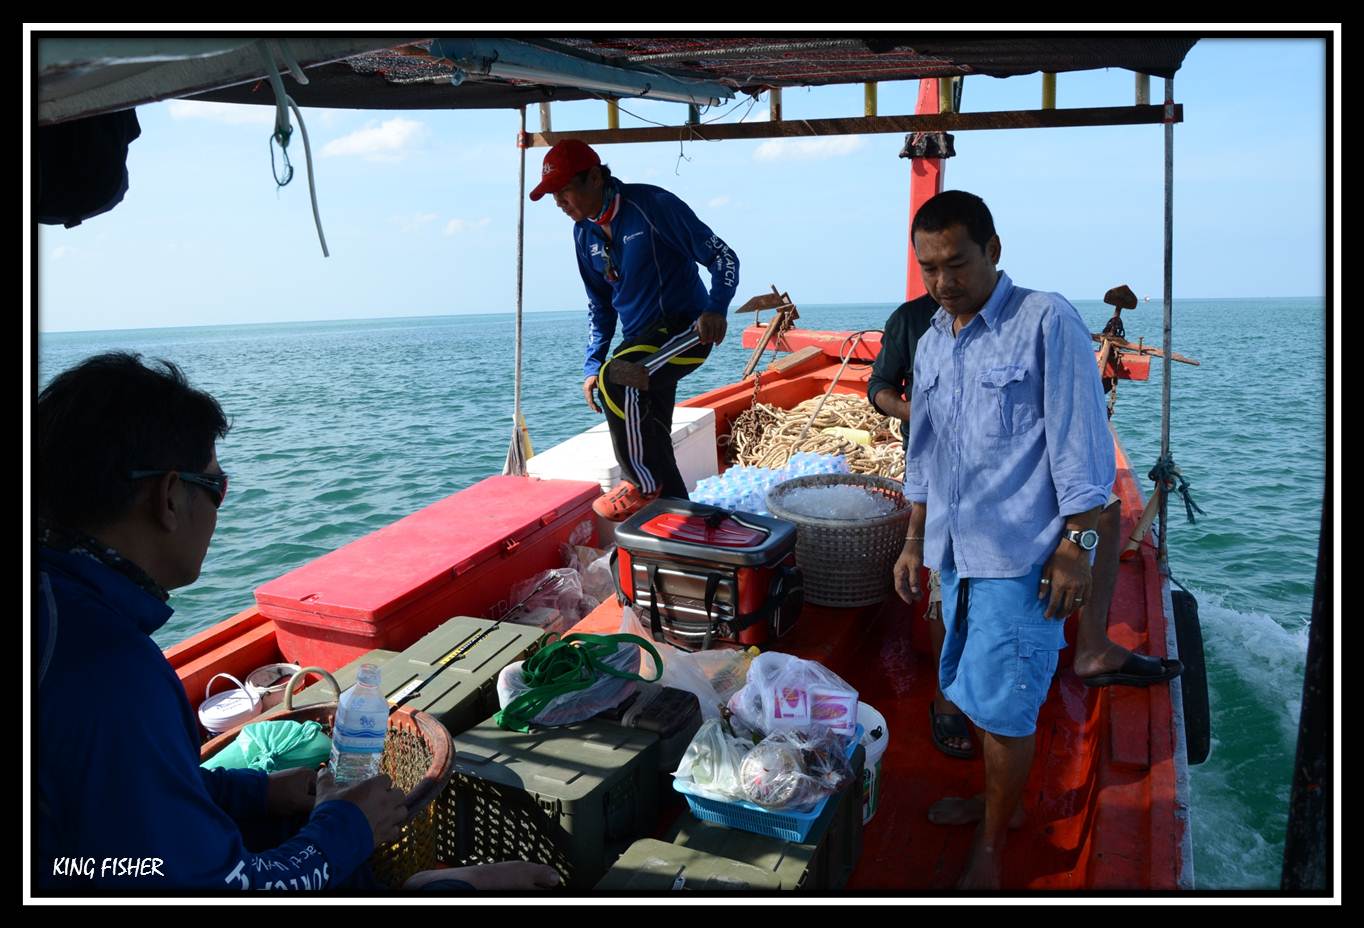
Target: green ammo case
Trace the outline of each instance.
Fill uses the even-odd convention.
[[[736,891],[745,892],[782,890],[781,879],[772,872],[747,864],[711,855],[686,846],[647,839],[634,843],[594,888],[599,892]]]
[[[505,731],[489,719],[456,737],[452,777],[437,806],[437,858],[454,866],[522,859],[555,866],[569,887],[590,888],[632,842],[655,831],[658,812],[658,735],[598,720],[528,733]]]

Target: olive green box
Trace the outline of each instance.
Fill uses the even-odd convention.
[[[693,892],[770,892],[782,889],[780,877],[771,871],[733,860],[712,855],[690,847],[646,838],[633,844],[596,886],[596,892],[653,893],[676,891]]]
[[[437,805],[437,856],[444,864],[461,865],[523,859],[557,867],[569,887],[590,888],[633,841],[654,833],[658,818],[659,784],[657,772],[659,741],[655,734],[597,720],[527,733],[502,730],[490,719],[455,737],[455,755],[451,780]]]
[[[546,636],[542,629],[529,626],[467,617],[451,618],[402,652],[375,650],[359,658],[333,674],[343,691],[355,683],[361,663],[377,663],[380,667],[382,691],[391,704],[406,698],[405,705],[431,714],[454,735],[469,728],[499,709],[495,685],[502,668],[537,651]],[[294,705],[298,707],[334,701],[331,688],[325,681],[308,687],[295,696]],[[443,669],[425,684],[420,683],[434,672],[443,660],[452,656]]]

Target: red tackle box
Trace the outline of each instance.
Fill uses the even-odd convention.
[[[706,649],[715,644],[760,645],[787,632],[794,625],[803,603],[803,577],[795,562],[796,527],[787,521],[680,500],[659,499],[626,521],[616,531],[617,553],[613,572],[621,599],[633,605],[654,638],[688,650]]]

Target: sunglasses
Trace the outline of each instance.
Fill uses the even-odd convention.
[[[136,470],[129,472],[129,479],[141,479],[151,477],[157,477],[170,473],[176,473],[182,481],[201,487],[209,491],[215,508],[219,508],[226,497],[229,480],[227,473],[212,474],[160,469],[156,470]]]

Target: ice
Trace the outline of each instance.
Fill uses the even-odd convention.
[[[702,479],[690,494],[692,501],[731,510],[767,515],[766,495],[771,488],[790,479],[813,475],[850,473],[846,456],[820,454],[812,452],[799,452],[791,457],[786,466],[779,468],[767,468],[745,465],[734,465],[720,475]]]
[[[788,490],[781,497],[781,506],[795,514],[809,517],[845,521],[857,521],[881,517],[894,511],[895,504],[885,497],[854,486],[802,487]]]

